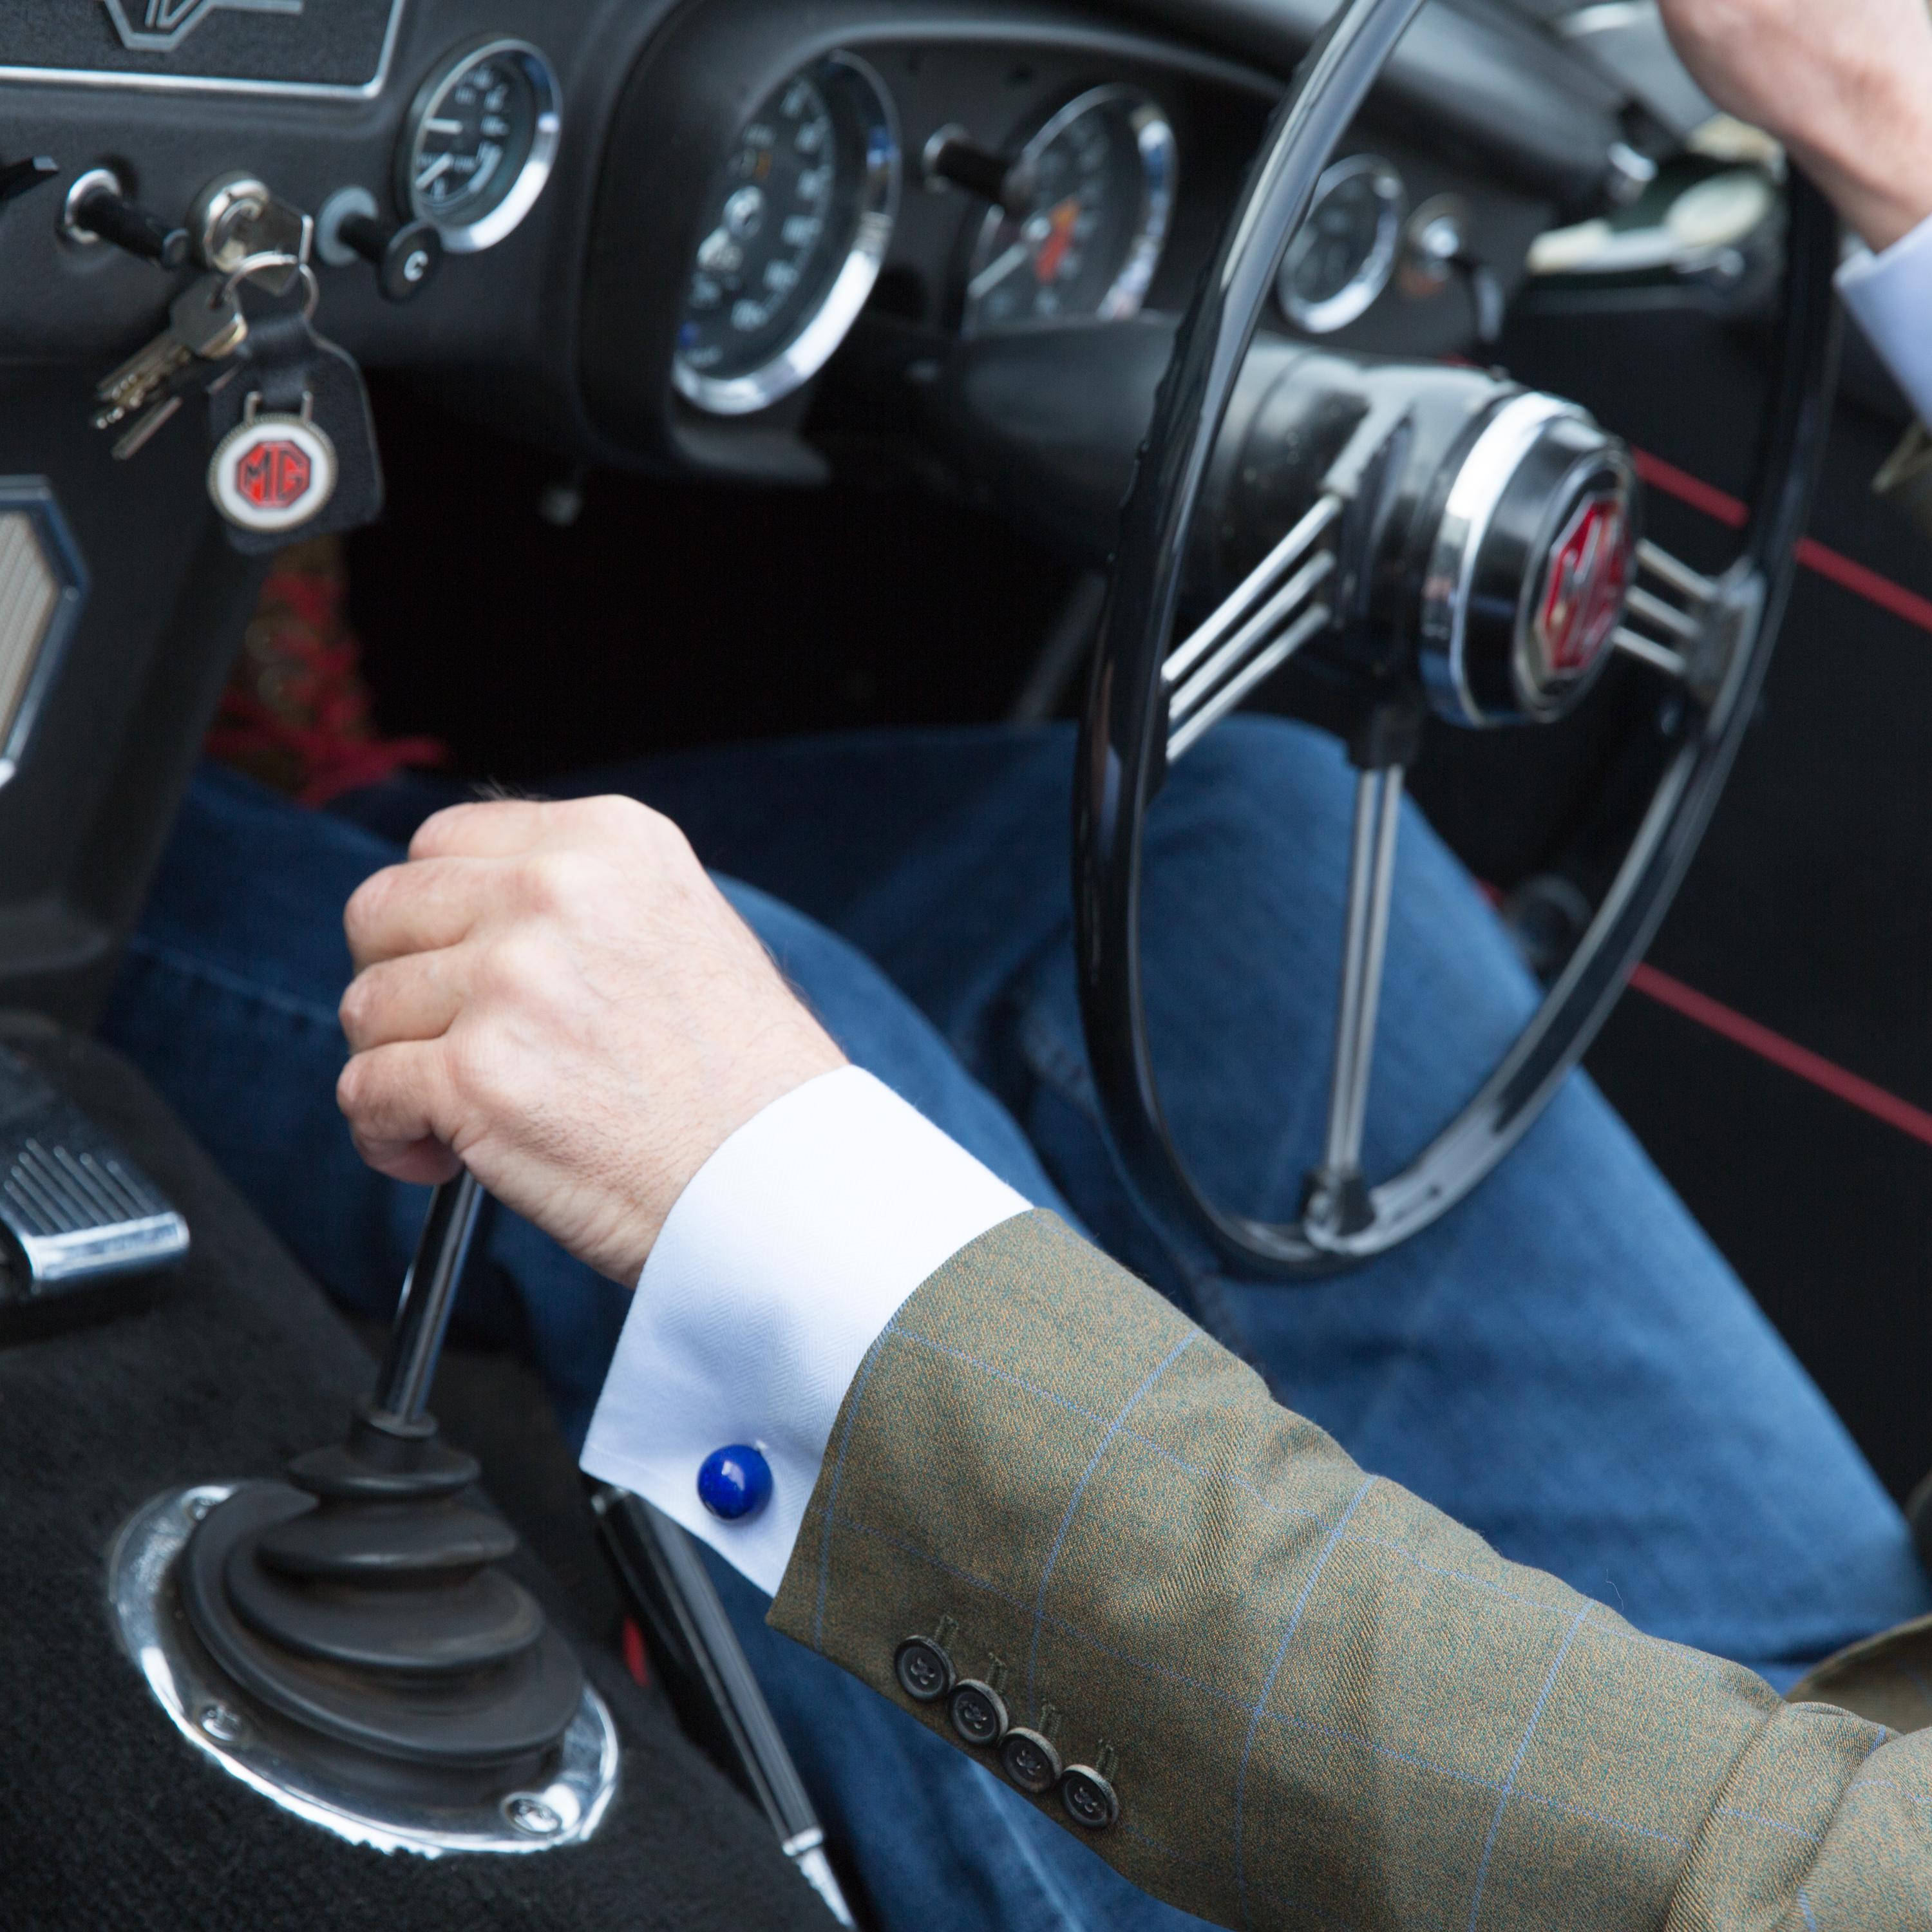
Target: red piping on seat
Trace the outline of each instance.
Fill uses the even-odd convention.
[[[1932,602],[1811,538],[1804,537],[1796,546],[1798,563],[1855,595],[1924,630],[1932,633]],[[1639,475],[1646,484],[1733,529],[1742,526],[1748,514],[1744,503],[1708,483],[1641,449],[1632,450]]]
[[[1630,974],[1630,987],[1797,1077],[1923,1143],[1932,1146],[1932,1114],[1648,964],[1640,962]]]
[[[1784,1070],[1922,1142],[1932,1146],[1932,1114],[1643,962],[1632,968],[1626,986]],[[1492,908],[1501,908],[1504,895],[1487,880],[1477,880],[1479,890]]]

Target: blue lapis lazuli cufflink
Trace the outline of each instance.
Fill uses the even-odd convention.
[[[731,1522],[757,1516],[769,1502],[772,1490],[772,1476],[765,1456],[754,1446],[733,1444],[712,1451],[701,1464],[696,1478],[698,1496],[704,1507],[714,1516]]]

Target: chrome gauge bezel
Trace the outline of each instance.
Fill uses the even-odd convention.
[[[1318,335],[1334,332],[1364,314],[1387,287],[1396,265],[1407,208],[1407,191],[1402,177],[1392,163],[1373,153],[1359,153],[1338,160],[1323,172],[1302,226],[1290,243],[1276,274],[1276,298],[1283,314],[1294,326],[1306,334]],[[1373,247],[1348,282],[1334,295],[1313,303],[1298,295],[1292,279],[1314,239],[1313,220],[1324,202],[1347,183],[1366,175],[1370,179],[1378,211]]]
[[[548,183],[561,139],[561,96],[554,70],[539,49],[521,39],[492,35],[453,50],[425,79],[411,104],[397,152],[396,190],[398,202],[413,218],[428,220],[436,226],[446,250],[455,253],[480,252],[503,240],[522,222]],[[446,222],[418,198],[415,184],[424,125],[472,67],[486,58],[513,61],[522,70],[531,88],[536,116],[530,152],[506,194],[485,212],[468,221]]]
[[[671,380],[677,392],[696,406],[716,416],[739,416],[759,412],[793,393],[818,374],[843,340],[869,296],[881,269],[896,221],[901,185],[902,160],[896,112],[884,82],[866,62],[839,49],[807,63],[796,72],[818,79],[832,69],[831,84],[850,89],[859,109],[863,160],[857,214],[845,257],[817,305],[804,316],[788,341],[762,365],[737,375],[716,377],[691,368],[680,352],[674,358]]]
[[[1174,214],[1178,164],[1178,142],[1172,126],[1157,102],[1142,89],[1123,83],[1107,83],[1086,90],[1064,104],[1028,139],[1014,160],[1016,174],[1033,163],[1070,126],[1088,114],[1122,102],[1130,104],[1129,124],[1135,134],[1142,167],[1142,203],[1134,235],[1120,268],[1094,313],[1096,320],[1125,320],[1136,316],[1143,306],[1163,254]],[[968,258],[967,286],[986,265],[1005,216],[996,206],[986,211]],[[962,304],[959,328],[963,337],[979,333],[970,298]]]

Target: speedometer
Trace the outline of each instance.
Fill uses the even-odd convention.
[[[1172,127],[1154,101],[1135,88],[1115,85],[1095,88],[1064,105],[1026,143],[1007,173],[1001,204],[988,211],[971,253],[962,322],[962,333],[1070,318],[1125,319],[1138,312],[1162,253],[1173,208],[1177,148]]]
[[[687,290],[673,371],[676,388],[693,403],[718,414],[746,414],[776,400],[815,374],[843,338],[874,284],[890,236],[898,188],[898,150],[891,102],[873,70],[850,55],[836,52],[792,75],[761,103],[746,124],[710,196]]]

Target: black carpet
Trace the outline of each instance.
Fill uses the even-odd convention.
[[[650,1928],[692,1932],[826,1925],[824,1910],[780,1855],[766,1825],[679,1735],[661,1702],[638,1691],[605,1646],[580,1644],[590,1673],[614,1714],[626,1745],[622,1791],[600,1834],[586,1846],[520,1857],[387,1856],[350,1846],[277,1810],[211,1765],[176,1736],[119,1648],[104,1608],[104,1555],[119,1524],[150,1496],[192,1481],[274,1474],[288,1455],[338,1436],[350,1402],[368,1388],[370,1360],[304,1276],[126,1065],[103,1048],[26,1020],[4,1019],[0,1029],[122,1139],[188,1217],[195,1243],[188,1264],[134,1312],[0,1348],[0,1922],[10,1932],[455,1932]],[[533,1567],[525,1574],[568,1624],[571,1607]]]

